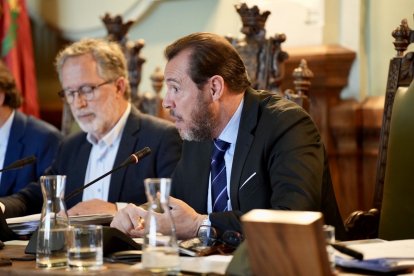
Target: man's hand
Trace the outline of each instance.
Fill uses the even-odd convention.
[[[75,206],[68,210],[68,216],[79,215],[102,214],[107,214],[114,215],[117,211],[117,209],[116,204],[108,202],[98,199],[91,199],[93,200],[84,201],[77,204]]]
[[[170,212],[175,224],[177,236],[178,239],[187,239],[192,238],[197,236],[198,228],[203,224],[203,220],[207,218],[207,215],[203,215],[199,214],[191,207],[183,201],[173,197],[169,197]]]
[[[124,233],[128,234],[133,237],[142,237],[144,229],[144,224],[143,217],[146,217],[147,211],[142,208],[130,203],[127,206],[116,213],[114,218],[111,223],[110,226],[118,229]]]
[[[192,208],[184,202],[175,198],[169,197],[170,213],[175,224],[177,237],[179,239],[188,239],[196,236],[199,227],[207,216],[208,215],[200,215]],[[129,205],[118,212],[115,216],[110,226],[116,228],[123,232],[128,234],[133,237],[142,237],[144,233],[144,222],[143,218],[146,218],[148,212],[142,208],[130,203]],[[167,213],[154,213],[155,218],[157,221],[158,231],[162,233],[167,233],[170,231],[171,223],[168,217]]]

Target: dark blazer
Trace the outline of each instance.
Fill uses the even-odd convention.
[[[10,134],[5,156],[4,167],[5,167],[18,160],[33,155],[36,157],[36,162],[19,169],[7,171],[2,173],[0,188],[0,196],[6,196],[15,193],[33,181],[37,181],[39,178],[51,164],[58,149],[62,137],[58,129],[45,122],[24,114],[16,110],[11,127]]]
[[[242,232],[240,216],[249,211],[256,208],[269,209],[320,211],[324,213],[326,223],[337,227],[337,238],[344,238],[345,232],[334,194],[324,147],[317,129],[309,115],[300,107],[294,103],[275,95],[264,92],[258,92],[250,89],[245,92],[244,102],[237,139],[231,174],[230,195],[233,211],[216,213],[211,213],[209,217],[213,226],[222,231],[231,229]],[[203,214],[207,214],[207,195],[208,191],[212,142],[194,142],[184,141],[183,146],[182,158],[178,164],[173,177],[171,194],[176,197],[186,202],[198,212]],[[253,173],[257,173],[249,181],[245,182]]]
[[[170,177],[180,157],[182,141],[176,129],[172,123],[141,113],[133,107],[123,131],[117,155],[114,163],[114,167],[118,166],[133,153],[147,146],[152,150],[151,154],[140,161],[135,165],[131,165],[112,174],[110,184],[108,202],[128,202],[138,204],[146,202],[143,180],[150,177]],[[86,139],[86,133],[81,132],[73,135],[64,140],[56,159],[53,163],[49,174],[58,174],[67,175],[65,195],[84,185],[84,179],[92,145]],[[5,217],[23,216],[27,214],[40,212],[42,204],[42,196],[39,183],[31,183],[27,188],[12,196],[0,199],[6,206]],[[82,192],[67,202],[67,209],[82,201]]]

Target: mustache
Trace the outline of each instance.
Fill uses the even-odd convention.
[[[169,112],[171,117],[177,120],[183,120],[182,116],[178,115],[175,111],[176,110],[171,109],[170,110]]]
[[[85,111],[81,112],[73,113],[73,115],[77,117],[86,116],[93,114],[93,113],[88,111]]]

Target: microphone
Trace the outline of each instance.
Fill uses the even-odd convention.
[[[4,172],[6,171],[20,168],[33,163],[36,161],[36,158],[33,154],[32,156],[26,157],[16,161],[0,170],[0,172]]]
[[[104,174],[96,179],[85,185],[75,190],[67,196],[65,198],[66,202],[67,201],[77,195],[82,191],[93,184],[112,173],[118,170],[131,164],[136,164],[143,158],[147,156],[151,153],[151,149],[149,147],[145,147],[137,152],[132,154],[122,163],[117,167]]]

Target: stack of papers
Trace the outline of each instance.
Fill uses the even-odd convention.
[[[29,235],[36,231],[38,227],[40,219],[40,214],[36,214],[27,216],[11,218],[6,219],[9,228],[18,235]]]
[[[71,226],[72,225],[78,225],[80,224],[85,225],[89,225],[93,224],[100,225],[110,224],[113,218],[113,215],[107,214],[93,214],[89,215],[84,215],[70,216],[69,218]]]
[[[364,256],[364,260],[357,260],[342,254],[337,254],[335,258],[336,264],[342,267],[361,269],[378,272],[388,272],[405,270],[414,268],[414,239],[407,239],[409,240],[382,241],[366,243],[367,242],[359,243],[343,243],[348,247],[361,252]]]
[[[6,219],[9,228],[18,235],[29,235],[36,231],[39,225],[41,214],[36,214],[32,215]],[[114,216],[107,214],[93,214],[89,215],[69,216],[69,223],[72,225],[78,225],[101,224],[109,224],[112,220]]]

